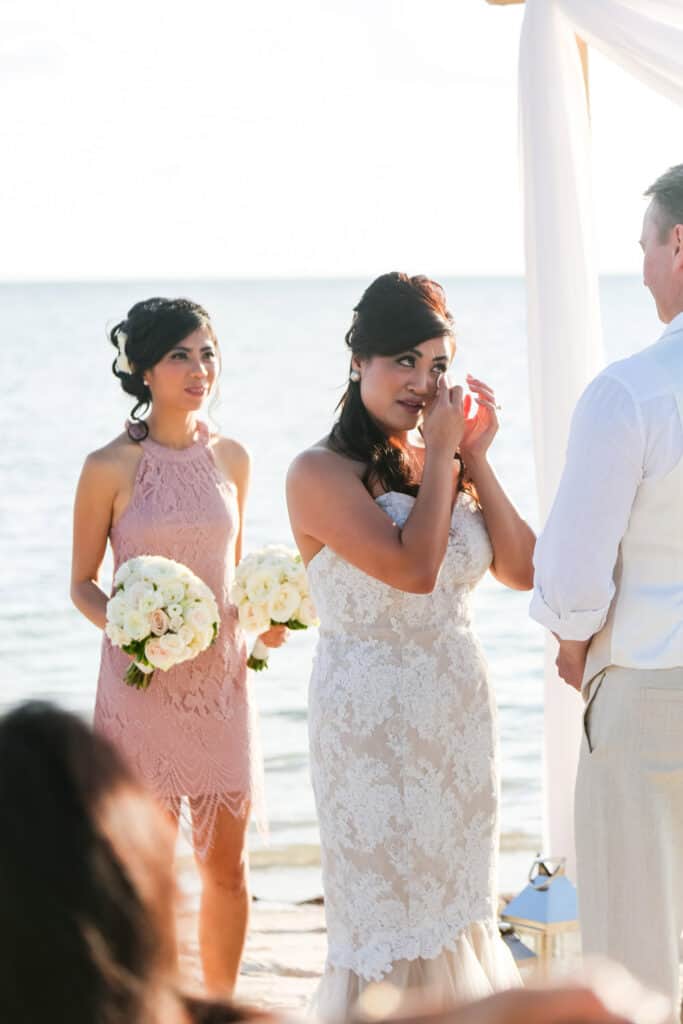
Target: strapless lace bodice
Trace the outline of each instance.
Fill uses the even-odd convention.
[[[458,496],[453,511],[446,555],[434,590],[426,595],[403,592],[370,576],[338,556],[326,546],[309,562],[307,573],[323,629],[335,632],[369,633],[384,628],[392,628],[392,619],[401,629],[405,621],[411,621],[414,627],[470,626],[469,595],[474,585],[482,578],[492,562],[492,549],[480,509],[469,494],[462,492]],[[410,495],[392,491],[379,496],[376,501],[399,527],[404,525],[416,500]]]

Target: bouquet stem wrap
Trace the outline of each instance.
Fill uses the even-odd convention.
[[[154,669],[151,665],[137,661],[133,661],[129,667],[124,677],[124,681],[127,685],[136,687],[138,689],[148,689]]]
[[[260,637],[257,637],[247,662],[248,667],[256,671],[260,671],[266,668],[270,649],[261,641]]]

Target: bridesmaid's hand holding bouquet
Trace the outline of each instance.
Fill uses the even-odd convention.
[[[208,586],[185,566],[166,557],[143,555],[129,560],[120,566],[114,577],[115,593],[107,604],[105,632],[113,644],[121,648],[134,659],[124,677],[125,684],[142,689],[148,688],[154,669],[165,671],[185,661],[191,660],[213,643],[219,631],[219,615],[216,600]]]
[[[268,546],[242,558],[237,568],[235,580],[230,593],[232,602],[237,606],[240,622],[244,629],[259,634],[248,660],[248,667],[258,671],[267,668],[269,649],[259,637],[275,626],[285,626],[293,631],[319,625],[316,611],[310,595],[305,569],[300,555],[296,551],[283,546]]]

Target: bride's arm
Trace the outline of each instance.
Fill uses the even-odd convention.
[[[476,489],[494,554],[491,572],[504,585],[517,590],[531,590],[533,586],[533,555],[535,543],[535,534],[519,514],[507,496],[485,456],[478,460],[466,459],[467,471]]]
[[[476,399],[478,409],[475,417],[468,421],[461,451],[469,476],[476,489],[493,549],[492,573],[504,585],[517,590],[530,590],[533,586],[533,555],[536,537],[530,527],[520,516],[506,494],[488,461],[488,450],[498,429],[497,408],[493,391],[485,382],[469,377],[468,384]]]
[[[311,449],[299,455],[290,468],[287,480],[287,498],[292,528],[299,547],[310,552],[309,558],[323,546],[328,546],[344,559],[368,574],[398,589],[415,593],[427,593],[432,591],[446,550],[450,525],[453,478],[453,454],[459,443],[464,427],[461,388],[448,389],[444,384],[424,426],[426,452],[422,483],[410,515],[402,528],[395,525],[370,496],[350,460],[323,448]]]

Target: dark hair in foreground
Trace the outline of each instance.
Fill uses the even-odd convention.
[[[398,355],[434,337],[447,336],[454,337],[453,317],[446,307],[445,293],[439,284],[424,276],[409,276],[403,273],[394,272],[381,275],[366,290],[355,308],[351,326],[344,339],[351,354],[364,358]],[[338,405],[339,416],[329,436],[330,448],[367,466],[363,479],[366,488],[378,484],[383,491],[400,491],[415,495],[419,486],[412,480],[408,463],[402,449],[390,441],[370,415],[362,401],[359,383],[350,381]]]
[[[21,1024],[52,1021],[76,1024],[219,1024],[265,1016],[233,1005],[183,997],[175,991],[173,944],[174,887],[172,861],[173,839],[162,813],[132,776],[115,749],[76,717],[44,702],[29,702],[0,720],[0,1021]]]
[[[141,1021],[142,986],[138,983],[152,971],[159,955],[155,933],[146,908],[98,820],[108,795],[132,781],[116,752],[75,717],[38,701],[18,708],[0,722],[0,1020],[21,1024],[43,1020],[61,1020],[77,1024]]]
[[[151,390],[144,384],[144,372],[152,367],[185,338],[200,327],[207,327],[215,344],[217,340],[207,311],[200,305],[187,299],[170,299],[155,297],[137,303],[129,310],[126,318],[115,325],[109,333],[109,341],[118,350],[121,336],[126,337],[121,346],[131,366],[131,373],[123,372],[117,365],[118,356],[112,364],[112,371],[119,380],[124,391],[137,399],[131,414],[131,419],[140,423],[140,436],[145,437],[148,429],[142,418],[149,408],[152,400]]]
[[[656,200],[659,228],[659,241],[663,243],[667,239],[672,228],[677,224],[683,224],[683,163],[673,167],[659,177],[644,193],[645,197],[650,197]]]

